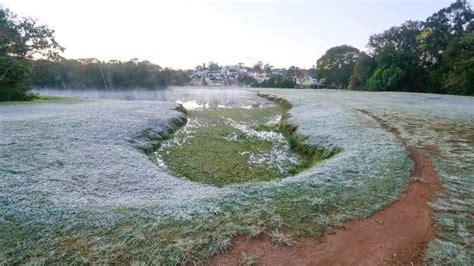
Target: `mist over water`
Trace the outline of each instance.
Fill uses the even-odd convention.
[[[212,108],[249,108],[275,106],[272,102],[257,96],[256,93],[244,88],[214,87],[194,87],[189,86],[185,87],[171,87],[167,89],[159,90],[131,90],[127,91],[119,90],[112,91],[96,90],[69,90],[47,89],[36,90],[38,93],[53,96],[59,96],[86,99],[111,99],[135,101],[168,101],[180,103],[187,109]]]

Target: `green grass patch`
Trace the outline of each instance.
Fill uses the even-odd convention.
[[[192,181],[218,186],[224,186],[229,184],[273,180],[296,174],[313,165],[317,162],[332,155],[321,149],[303,143],[304,139],[295,134],[295,129],[285,123],[285,119],[280,123],[268,123],[277,116],[284,116],[288,105],[281,104],[271,107],[250,109],[234,108],[229,109],[223,108],[188,111],[188,119],[198,121],[199,125],[177,133],[174,137],[176,141],[174,144],[159,148],[157,152],[159,157],[170,171],[176,175],[186,178]],[[285,149],[299,159],[297,163],[276,161],[265,164],[257,160],[251,161],[248,154],[261,156],[270,155],[276,148]],[[286,146],[277,140],[259,138],[240,128],[232,123],[237,123],[249,130],[261,133],[282,134],[287,141]],[[282,166],[275,166],[280,163]]]
[[[175,174],[193,181],[218,186],[222,186],[234,183],[241,183],[255,181],[267,181],[285,177],[282,173],[262,165],[248,163],[247,153],[269,153],[275,144],[271,141],[266,141],[250,136],[225,122],[231,120],[238,123],[243,122],[250,124],[261,124],[276,115],[280,115],[283,110],[278,107],[259,109],[246,109],[236,108],[228,109],[224,108],[188,111],[188,119],[199,121],[200,125],[192,129],[192,133],[179,132],[173,137],[180,141],[187,138],[184,144],[178,145],[172,145],[168,148],[158,149],[159,156],[164,160],[168,169]]]
[[[270,124],[260,124],[256,126],[253,129],[257,131],[279,131],[279,127],[278,125]]]
[[[272,147],[272,143],[268,141],[262,141],[255,138],[251,138],[237,132],[230,126],[221,124],[210,127],[204,127],[197,130],[195,134],[185,144],[173,146],[169,152],[163,152],[163,158],[170,170],[193,181],[203,183],[221,186],[233,183],[238,183],[250,181],[265,181],[283,177],[282,174],[260,165],[248,165],[246,156],[241,153],[246,152],[269,152]],[[238,134],[236,141],[229,141],[224,138],[234,133]]]

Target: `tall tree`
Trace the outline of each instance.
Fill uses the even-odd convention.
[[[467,33],[452,40],[449,44],[446,50],[442,55],[440,71],[436,72],[442,77],[442,87],[447,93],[454,94],[474,95],[474,33]]]
[[[372,76],[367,83],[367,89],[372,90],[408,90],[412,91],[417,89],[417,84],[420,77],[420,70],[417,49],[417,37],[422,29],[422,23],[418,21],[408,21],[400,26],[391,28],[380,34],[372,35],[369,40],[369,46],[374,58],[377,63],[377,68]]]
[[[28,92],[29,86],[28,82],[30,71],[29,59],[36,55],[38,55],[49,58],[55,58],[63,48],[58,44],[54,38],[54,31],[43,25],[38,25],[36,20],[29,18],[19,18],[7,9],[0,9],[0,101],[17,100],[24,100],[30,98]]]
[[[366,82],[370,77],[373,73],[377,65],[376,61],[369,55],[365,52],[361,52],[358,57],[355,63],[352,74],[349,81],[348,89],[360,89],[365,87]]]
[[[418,46],[421,54],[420,59],[424,67],[431,69],[437,66],[440,62],[443,53],[446,49],[451,39],[459,37],[465,33],[474,32],[474,13],[469,3],[465,0],[458,0],[448,7],[442,9],[427,18],[426,22],[423,23],[424,28],[417,38]]]
[[[318,59],[317,64],[317,68],[318,74],[320,78],[324,79],[326,84],[335,84],[339,88],[343,88],[347,86],[348,82],[353,70],[354,65],[357,59],[359,54],[359,50],[353,47],[346,45],[341,45],[329,49],[322,57]]]

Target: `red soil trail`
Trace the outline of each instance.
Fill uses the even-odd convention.
[[[346,224],[345,229],[337,229],[331,234],[326,235],[320,242],[312,238],[299,238],[296,247],[275,247],[268,238],[251,239],[242,236],[237,238],[231,250],[215,257],[210,260],[209,265],[239,265],[242,253],[255,254],[259,265],[378,265],[382,264],[397,265],[418,265],[423,263],[424,252],[429,241],[434,237],[436,226],[433,221],[433,213],[427,204],[433,199],[434,191],[439,189],[436,173],[430,160],[421,153],[412,148],[407,147],[411,157],[415,164],[415,168],[411,174],[411,180],[405,192],[401,194],[399,199],[370,217],[351,221]],[[398,131],[373,114],[363,110],[358,110],[375,120],[385,129],[392,133],[406,147],[406,141],[401,138]]]

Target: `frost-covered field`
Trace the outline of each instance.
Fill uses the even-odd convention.
[[[307,108],[318,108],[325,105],[340,105],[352,112],[356,109],[367,110],[381,118],[400,131],[401,137],[407,140],[409,145],[415,147],[431,157],[436,167],[444,190],[437,195],[437,200],[431,205],[437,213],[436,220],[439,226],[438,238],[430,244],[427,255],[427,259],[429,263],[468,265],[474,264],[474,97],[469,97],[427,94],[384,92],[378,93],[328,91],[288,91],[276,90],[268,91],[263,92],[274,94],[304,106],[303,110]],[[292,111],[297,122],[301,118],[299,109],[295,107]],[[311,128],[306,130],[304,126],[300,128],[304,134],[310,134]],[[317,142],[322,145],[326,143]],[[315,138],[321,140],[321,137]]]
[[[368,110],[383,117],[401,129],[404,137],[413,135],[406,127],[405,118],[432,120],[438,117],[472,126],[474,104],[472,99],[433,95],[389,93],[367,93],[303,90],[273,90],[265,89],[261,92],[284,98],[292,103],[290,123],[298,126],[297,133],[307,137],[308,143],[330,149],[341,149],[340,153],[295,176],[273,181],[234,185],[218,188],[173,177],[155,165],[139,148],[167,127],[170,122],[183,116],[172,102],[150,101],[130,101],[102,99],[65,104],[56,103],[0,105],[0,257],[5,262],[127,262],[136,261],[174,263],[199,261],[229,248],[232,238],[238,234],[258,235],[264,233],[276,237],[285,234],[285,240],[304,234],[318,237],[335,225],[339,225],[348,219],[367,216],[394,200],[406,186],[412,165],[407,152],[395,138],[361,113],[356,108]],[[466,187],[472,190],[472,145],[463,142],[471,157],[461,155],[454,150],[452,160],[461,158],[467,162],[464,176],[461,172],[456,179],[471,185]],[[249,91],[216,90],[206,93],[233,101],[241,97],[247,100],[257,96]],[[416,131],[414,142],[433,141],[435,137]],[[472,206],[472,192],[470,201],[449,203],[458,206]],[[191,99],[203,94],[204,90],[188,91]],[[464,232],[472,242],[472,224]],[[181,99],[168,97],[174,101]]]
[[[149,141],[147,135],[167,130],[172,119],[184,119],[184,114],[176,109],[177,105],[171,102],[98,100],[81,102],[70,104],[54,104],[0,105],[0,162],[2,210],[2,221],[23,220],[56,223],[66,215],[71,215],[83,210],[102,210],[124,206],[145,206],[164,200],[174,200],[202,193],[209,193],[212,189],[181,181],[158,170],[138,148]],[[172,188],[180,187],[179,195]]]

